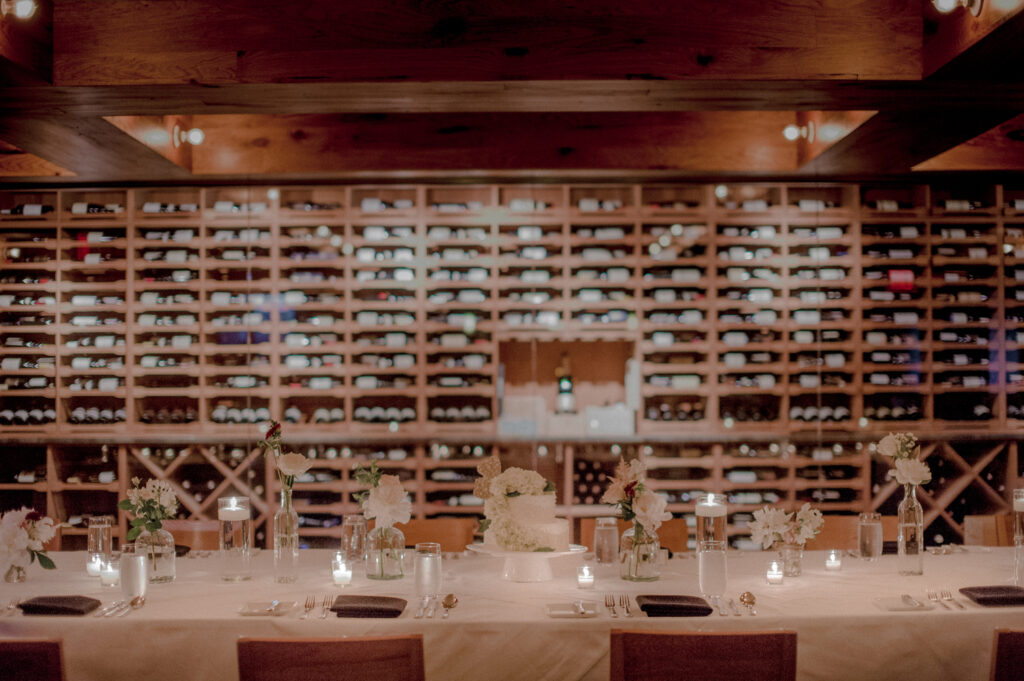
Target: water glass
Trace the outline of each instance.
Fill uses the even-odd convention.
[[[89,517],[87,527],[87,570],[91,576],[98,576],[101,564],[109,560],[112,553],[113,517],[108,515]]]
[[[718,597],[725,593],[727,580],[726,561],[726,542],[712,541],[705,541],[698,545],[699,590],[706,597]]]
[[[598,517],[595,525],[593,541],[593,549],[598,564],[612,564],[617,562],[618,556],[618,545],[619,535],[617,521],[615,517]]]
[[[881,517],[879,513],[863,513],[859,515],[858,530],[858,549],[861,558],[872,562],[877,561],[882,554],[883,545]]]
[[[442,560],[440,543],[417,543],[414,550],[414,568],[416,593],[421,596],[428,596],[437,595],[441,592],[442,584]]]
[[[148,575],[148,562],[145,555],[132,552],[123,552],[120,561],[120,577],[122,592],[127,600],[146,595],[149,580]]]
[[[222,563],[222,579],[226,581],[242,581],[251,579],[252,540],[252,525],[249,499],[245,497],[228,497],[218,499],[219,541],[220,556]]]
[[[365,559],[367,527],[365,518],[361,515],[349,515],[344,518],[341,533],[341,550],[345,555],[349,564],[361,564]]]

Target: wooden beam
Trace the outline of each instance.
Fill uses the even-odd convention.
[[[167,115],[167,116],[116,116],[104,117],[107,121],[156,152],[173,163],[187,170],[192,170],[192,145],[180,142],[181,131],[187,131],[193,127],[192,116]],[[174,140],[177,134],[179,140]]]
[[[925,29],[923,47],[924,76],[928,78],[989,80],[1021,80],[1020,67],[1024,51],[1024,3],[1001,0],[983,0],[978,18],[965,9],[958,9],[946,15],[938,14],[929,2],[922,3],[925,11]]]
[[[1024,170],[1024,115],[1021,115],[914,167],[914,171],[973,171]]]
[[[53,176],[64,177],[75,176],[71,172],[34,155],[26,153],[10,144],[0,141],[0,177],[8,178],[13,177],[49,177]]]
[[[851,133],[827,149],[801,168],[802,174],[814,175],[818,174],[843,176],[872,174],[905,173],[924,161],[982,133],[1017,115],[1017,111],[996,110],[973,112],[961,112],[938,110],[916,112],[879,112]]]
[[[0,84],[30,84],[51,82],[53,61],[53,6],[51,0],[37,0],[37,10],[33,16],[24,20],[8,15],[0,15]]]
[[[73,172],[82,179],[131,181],[136,180],[161,180],[187,177],[188,173],[101,118],[76,118],[65,116],[36,117],[0,116],[0,139]]]
[[[698,0],[589,0],[583,4],[544,0],[481,0],[477,2],[421,2],[414,0],[280,2],[276,0],[180,0],[175,2],[108,0],[103,3],[57,0],[55,8],[55,84],[63,85],[160,84],[199,82],[205,84],[352,81],[408,81],[580,79],[919,79],[921,24],[919,5],[912,0],[789,0],[785,2]]]
[[[793,117],[787,112],[719,112],[715,113],[577,114],[496,114],[288,116],[196,116],[193,121],[206,132],[206,142],[193,150],[193,171],[198,174],[297,173],[446,169],[457,170],[484,168],[493,170],[598,168],[632,170],[670,169],[710,172],[745,171],[753,167],[763,171],[790,172],[796,168],[796,147],[782,137],[781,130]]]

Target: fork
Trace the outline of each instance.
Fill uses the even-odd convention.
[[[331,602],[326,594],[323,598],[321,605],[321,613],[319,617],[321,619],[325,619],[330,611]]]
[[[620,595],[619,600],[619,605],[624,608],[626,617],[634,617],[633,613],[631,609],[630,601],[630,597],[627,595]]]
[[[8,604],[3,612],[3,616],[12,616],[16,614],[16,609],[18,605],[19,601],[17,599],[13,599]]]
[[[960,602],[954,599],[949,589],[941,591],[941,597],[943,601],[951,602],[955,605],[960,609],[967,609]]]
[[[608,610],[611,617],[616,618],[619,616],[615,608],[615,599],[613,595],[609,594],[605,596],[605,600],[604,602],[605,606]]]
[[[926,594],[929,600],[934,603],[942,605],[947,610],[952,609],[944,602],[939,600],[938,595],[933,591],[928,591]]]
[[[304,605],[304,613],[300,617],[300,619],[306,619],[311,611],[315,608],[316,604],[316,599],[315,595],[311,595],[306,598]]]

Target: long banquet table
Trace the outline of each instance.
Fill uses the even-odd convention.
[[[978,681],[988,679],[993,629],[1004,627],[1024,628],[1024,607],[982,608],[960,597],[965,610],[885,611],[874,600],[908,593],[927,604],[926,591],[977,585],[1010,584],[1012,576],[1013,549],[970,547],[967,553],[925,556],[924,576],[900,577],[891,555],[873,564],[846,556],[840,572],[824,570],[824,552],[807,552],[802,575],[768,587],[763,573],[772,553],[729,552],[728,596],[748,590],[757,595],[757,615],[680,618],[611,618],[602,606],[596,618],[549,618],[545,605],[582,599],[603,602],[604,594],[697,594],[697,560],[692,556],[666,561],[659,582],[637,584],[619,580],[613,566],[598,566],[595,591],[579,590],[574,582],[580,555],[552,558],[554,580],[543,583],[513,583],[501,580],[501,559],[468,553],[444,560],[445,592],[456,593],[460,601],[448,619],[414,619],[414,583],[411,575],[393,582],[374,582],[357,572],[352,585],[342,590],[329,579],[329,550],[302,551],[300,577],[294,585],[275,584],[271,577],[272,556],[266,550],[256,555],[254,580],[237,584],[219,581],[218,557],[178,558],[176,582],[150,586],[146,606],[120,618],[0,615],[0,637],[54,637],[63,639],[67,678],[86,681],[134,677],[168,681],[237,679],[236,640],[239,636],[328,637],[422,633],[427,681],[466,679],[551,680],[607,680],[609,673],[609,631],[613,628],[710,631],[791,629],[798,633],[798,679],[859,681],[865,678]],[[246,602],[278,599],[302,603],[308,594],[395,595],[409,600],[409,606],[398,619],[299,618],[301,607],[279,617],[242,616],[237,612]],[[24,584],[0,584],[0,606],[37,595],[84,594],[109,603],[120,596],[120,589],[102,587],[85,573],[83,552],[53,553],[58,569],[46,572],[33,565]]]

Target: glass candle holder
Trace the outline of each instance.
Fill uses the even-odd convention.
[[[837,571],[841,569],[841,551],[837,549],[831,549],[826,553],[825,566],[826,570]]]
[[[232,497],[218,498],[219,541],[220,555],[222,563],[222,579],[226,581],[243,581],[251,579],[252,541],[252,527],[250,505],[248,497]]]
[[[581,589],[593,589],[595,585],[595,575],[593,569],[588,565],[582,565],[577,570],[577,586]]]
[[[120,575],[120,571],[119,556],[112,556],[107,559],[101,560],[100,564],[99,573],[100,581],[102,586],[113,587],[119,585]]]
[[[333,583],[338,586],[346,586],[350,584],[352,579],[352,565],[344,552],[338,551],[333,555],[331,567]]]
[[[766,576],[766,580],[769,585],[782,585],[784,577],[783,565],[781,561],[771,561],[767,569]]]
[[[110,559],[112,552],[113,524],[114,517],[107,515],[89,517],[87,527],[87,554],[86,571],[91,576],[99,576],[101,563]]]

